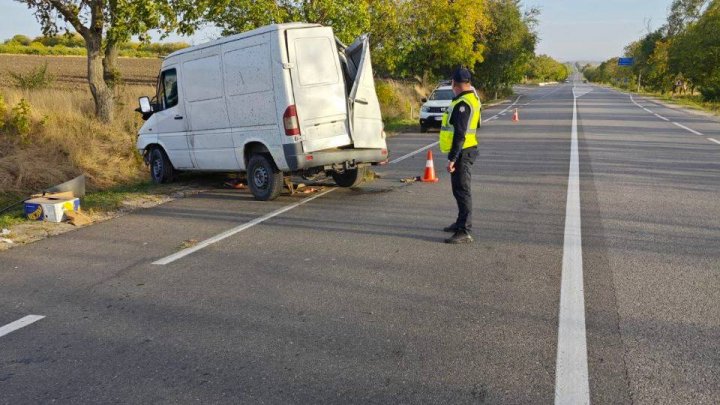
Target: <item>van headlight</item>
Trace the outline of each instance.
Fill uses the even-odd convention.
[[[421,111],[424,112],[429,112],[430,107],[424,105],[421,107]]]

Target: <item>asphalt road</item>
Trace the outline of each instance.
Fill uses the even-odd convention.
[[[452,222],[456,213],[442,154],[434,147],[439,184],[403,184],[398,179],[423,173],[425,151],[378,169],[382,178],[358,190],[336,189],[320,196],[286,195],[273,202],[257,202],[245,191],[211,191],[0,253],[0,404],[51,403],[544,403],[563,402],[567,381],[586,381],[588,393],[579,385],[570,387],[594,403],[716,404],[720,399],[720,143],[720,123],[618,92],[577,82],[553,87],[519,89],[519,122],[512,122],[508,104],[484,110],[480,152],[473,174],[475,244],[462,246],[444,245],[442,228]],[[391,161],[436,142],[437,134],[409,133],[390,139]],[[559,343],[561,294],[580,296],[583,307],[563,305],[584,338]],[[579,217],[571,222],[572,158],[573,109],[576,98]],[[204,241],[233,228],[235,233],[164,265],[152,264],[180,250],[184,240]],[[5,334],[1,328],[31,314],[45,318]],[[574,350],[568,373],[558,373],[559,351]],[[560,292],[566,275],[580,275],[580,288]],[[578,264],[563,264],[569,249],[582,256]],[[259,218],[267,219],[249,228],[242,225]],[[572,367],[587,366],[587,378]],[[567,241],[581,237],[582,242],[575,247]],[[574,223],[582,229],[576,233],[566,225]]]

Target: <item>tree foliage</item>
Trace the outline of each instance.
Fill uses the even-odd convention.
[[[638,86],[663,93],[679,89],[675,84],[679,82],[681,90],[689,87],[691,92],[697,87],[706,100],[720,100],[720,0],[673,0],[666,24],[625,47],[626,55],[634,58],[634,65],[630,68],[617,66],[617,58],[609,60],[597,67],[589,67],[583,70],[587,78],[594,81],[625,84],[629,87]],[[616,66],[610,66],[613,60]]]
[[[547,55],[538,55],[531,59],[527,72],[527,77],[532,80],[536,80],[541,82],[556,81],[563,81],[568,77],[569,73],[568,67],[566,65],[559,62]]]
[[[497,96],[498,92],[522,80],[526,72],[528,64],[534,55],[538,35],[534,31],[538,10],[530,9],[526,14],[522,13],[519,0],[488,0],[488,7],[491,20],[491,27],[488,32],[477,37],[476,41],[485,44],[487,50],[484,56],[484,60],[475,65],[476,84],[486,92],[493,93]]]

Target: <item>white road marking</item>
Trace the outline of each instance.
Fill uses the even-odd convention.
[[[670,122],[670,120],[669,119],[651,111],[636,102],[632,94],[628,93],[629,96],[631,101],[637,106],[663,120],[666,121]],[[699,132],[681,124],[676,122],[671,123],[675,125],[696,135],[703,136],[703,134]]]
[[[696,135],[703,136],[703,134],[688,127],[676,122],[672,122],[672,124],[673,124],[692,133]]]
[[[28,315],[18,320],[4,326],[0,327],[0,337],[4,336],[12,332],[22,328],[31,324],[46,317],[39,315]]]
[[[258,218],[223,232],[206,240],[200,242],[194,246],[179,251],[173,254],[160,259],[152,263],[156,265],[166,265],[191,254],[220,241],[268,220],[329,193],[336,189],[331,189],[314,196],[284,207]],[[388,162],[390,164],[395,164],[425,150],[429,149],[439,144],[439,142],[435,142]],[[518,96],[515,101],[499,113],[494,116],[482,122],[486,122],[491,119],[497,118],[498,115],[507,111],[515,105],[522,96]]]
[[[717,144],[720,144],[720,141],[717,140],[713,138],[707,138],[708,140]]]
[[[416,150],[406,154],[389,162],[389,164],[393,164],[397,163],[417,154],[433,147],[439,144],[439,142],[435,142],[428,145],[422,147]],[[513,103],[498,113],[482,121],[484,123],[493,120],[498,119],[499,116],[503,115],[511,108],[516,105],[519,100],[522,96],[518,96]]]
[[[151,263],[157,265],[166,265],[195,252],[245,230],[279,215],[311,201],[327,194],[337,189],[333,188],[293,204],[281,208],[270,213],[238,226],[221,233],[215,236],[205,240],[192,247],[181,250],[173,254]]]
[[[577,405],[590,403],[585,318],[583,272],[581,226],[581,214],[579,184],[579,161],[577,131],[577,96],[574,96],[573,108],[570,166],[569,168],[561,284],[556,369],[555,404],[568,404]]]
[[[389,162],[388,164],[394,164],[406,159],[421,152],[431,148],[439,144],[439,141],[435,141],[437,142],[432,143],[414,151],[395,159]]]

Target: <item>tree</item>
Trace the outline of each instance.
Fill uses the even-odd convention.
[[[483,0],[421,0],[410,2],[401,2],[401,24],[398,28],[398,42],[396,50],[400,60],[398,64],[397,72],[405,76],[412,75],[418,76],[428,72],[435,76],[449,76],[452,69],[460,65],[470,68],[483,61],[483,54],[486,48],[484,43],[477,40],[488,33],[491,23],[487,10],[487,2]]]
[[[175,29],[182,33],[192,33],[204,9],[200,4],[196,4],[191,0],[148,1],[144,0],[15,0],[27,5],[34,13],[41,25],[44,35],[51,36],[59,31],[56,17],[60,17],[69,26],[82,36],[87,52],[88,82],[95,104],[96,116],[105,123],[113,120],[113,85],[118,77],[117,60],[119,44],[130,39],[132,35],[146,36],[149,30],[154,29],[167,33]]]
[[[488,32],[478,37],[476,41],[485,44],[487,50],[484,55],[484,60],[475,64],[475,83],[487,92],[494,93],[496,99],[500,90],[506,89],[513,84],[521,81],[527,70],[528,64],[534,54],[537,38],[534,28],[537,21],[538,10],[534,9],[529,10],[526,14],[521,13],[519,0],[488,0],[488,8],[491,20],[491,28]]]
[[[567,66],[546,55],[539,55],[532,58],[529,64],[527,74],[529,78],[543,82],[548,81],[563,81],[568,77],[569,71]]]
[[[703,11],[710,1],[708,0],[673,0],[671,5],[666,27],[667,27],[667,32],[670,37],[680,34],[686,29],[688,25],[698,20],[702,14]]]
[[[720,0],[713,0],[699,19],[687,27],[686,31],[676,37],[673,42],[669,51],[670,55],[670,64],[673,70],[680,72],[694,84],[698,86],[705,99],[710,100],[720,101],[720,29]]]

